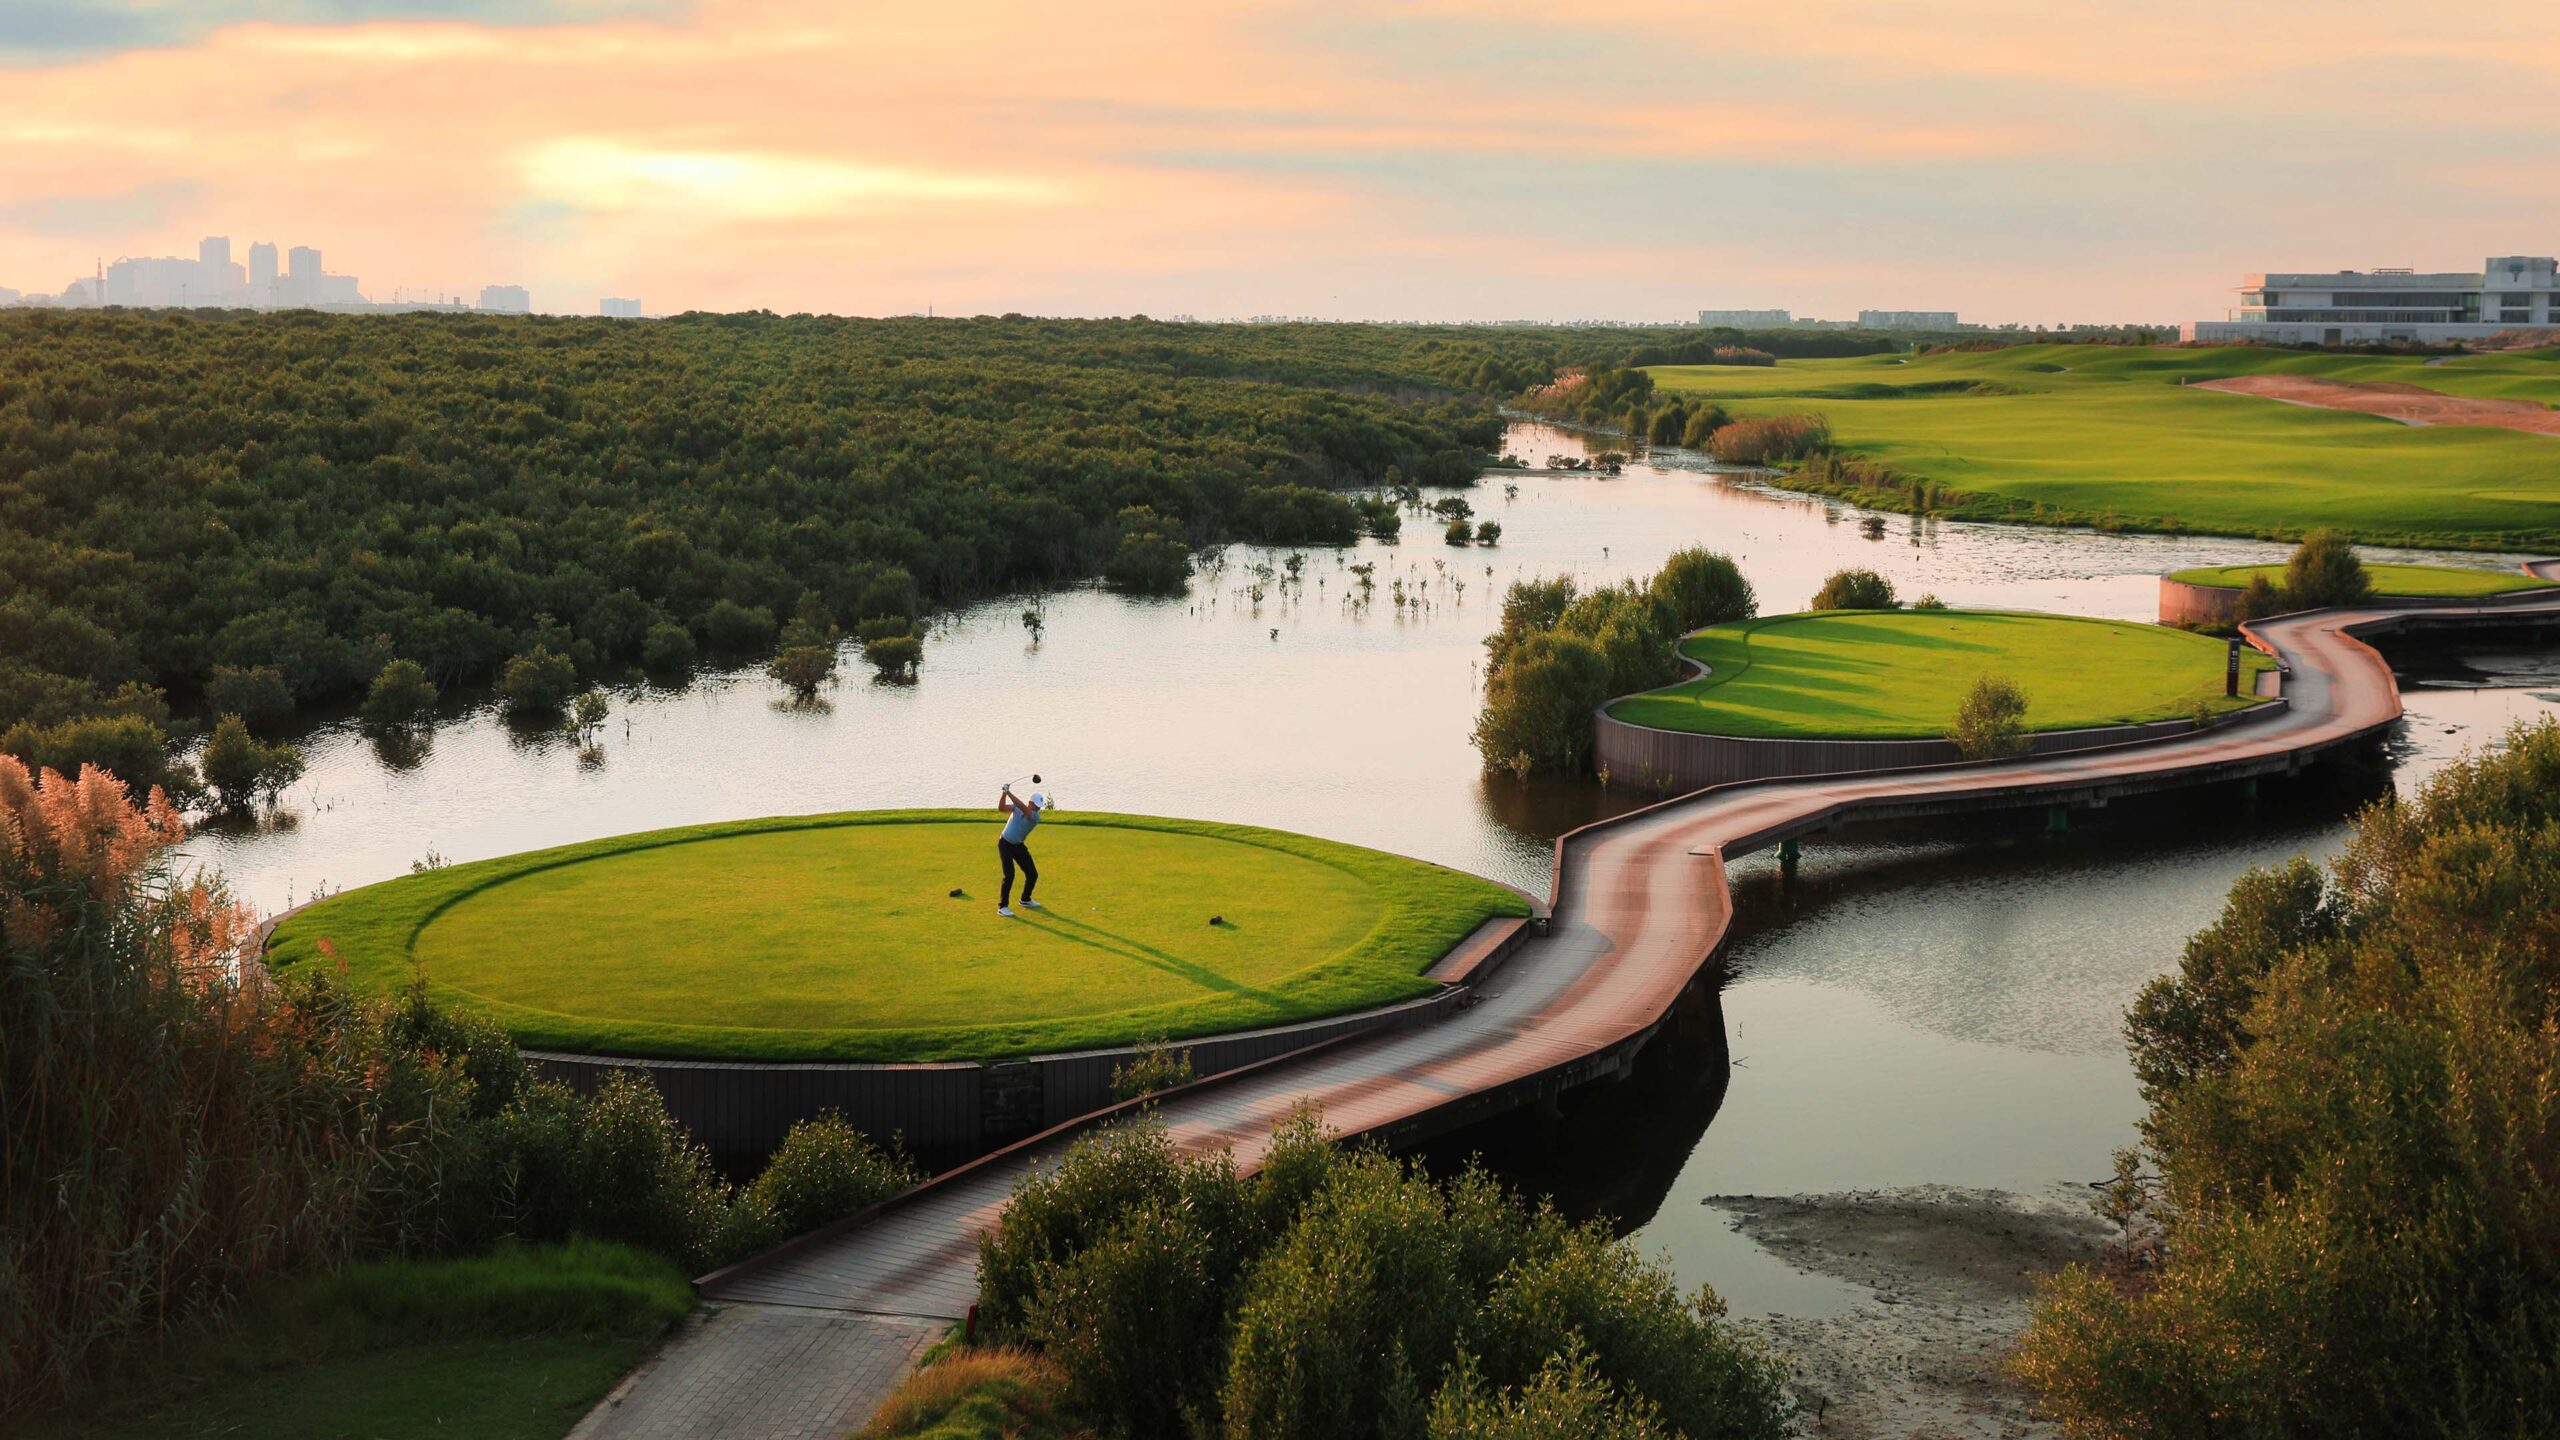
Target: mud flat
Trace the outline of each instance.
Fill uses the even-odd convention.
[[[2069,1262],[2094,1259],[2114,1231],[2091,1211],[2082,1187],[2062,1185],[2040,1195],[1928,1185],[1821,1195],[1707,1197],[1706,1203],[1735,1215],[1734,1227],[1789,1264],[1865,1287],[1872,1297],[1844,1312],[1816,1318],[1773,1315],[1750,1320],[1793,1364],[1810,1435],[1851,1440],[1922,1437],[1933,1440],[2021,1440],[2060,1434],[2033,1414],[2031,1396],[2004,1371],[2039,1280]]]

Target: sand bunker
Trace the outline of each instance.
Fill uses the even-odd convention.
[[[2262,374],[2199,383],[2196,387],[2314,407],[2361,412],[2414,425],[2456,425],[2485,426],[2560,437],[2560,412],[2527,401],[2459,397],[2401,382],[2350,382],[2292,375]]]

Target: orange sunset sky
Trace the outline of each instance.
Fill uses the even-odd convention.
[[[2560,250],[2560,7],[2165,0],[1790,0],[1786,3],[823,3],[801,0],[8,0],[0,4],[0,285],[46,292],[118,255],[190,254],[202,234],[316,245],[375,298],[521,282],[541,309],[591,311],[599,294],[641,296],[651,309],[1320,315],[1349,318],[1684,318],[1701,306],[1774,306],[1834,317],[1862,308],[1954,308],[1982,322],[2173,321],[2219,314],[2244,271],[2380,266],[2471,269],[2486,255]]]

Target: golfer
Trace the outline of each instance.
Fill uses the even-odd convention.
[[[1002,875],[997,913],[1008,918],[1015,916],[1010,902],[1017,866],[1023,875],[1022,900],[1025,908],[1042,909],[1033,894],[1040,876],[1026,842],[1046,812],[1055,806],[1043,792],[1034,791],[1027,801],[1014,795],[1009,784],[1002,789],[997,809],[1009,817],[997,843]]]

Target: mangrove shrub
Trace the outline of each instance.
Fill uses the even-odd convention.
[[[2560,892],[2560,723],[2548,718],[2509,730],[2498,749],[2448,765],[2406,801],[2369,807],[2324,877],[2304,862],[2241,882],[2216,925],[2192,944],[2178,974],[2147,989],[2128,1029],[2150,1107],[2140,1129],[2157,1181],[2158,1262],[2105,1275],[2073,1266],[2044,1289],[2019,1364],[2071,1434],[2149,1440],[2246,1434],[2271,1437],[2523,1436],[2560,1431],[2560,1183],[2560,937],[2551,898]]]
[[[1845,568],[1832,573],[1812,597],[1808,608],[1815,611],[1836,610],[1888,610],[1898,608],[1899,603],[1891,581],[1875,571],[1862,568]]]

